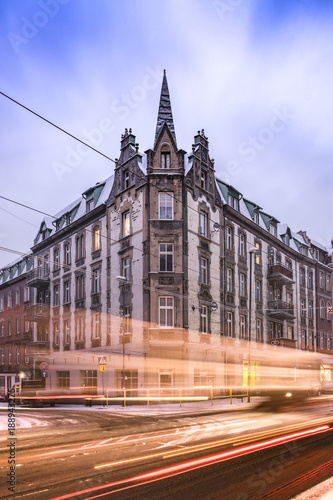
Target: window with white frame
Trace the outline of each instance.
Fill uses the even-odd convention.
[[[171,168],[171,157],[170,152],[162,152],[161,155],[161,168],[163,169],[167,169]]]
[[[124,174],[124,189],[128,189],[130,185],[130,176],[129,171],[126,171]]]
[[[324,287],[324,274],[321,270],[319,273],[319,286],[322,290]]]
[[[85,275],[83,274],[81,274],[76,276],[76,299],[79,300],[85,298]]]
[[[60,339],[59,328],[59,322],[54,322],[53,325],[53,336],[54,344],[55,346],[59,346]]]
[[[239,333],[240,339],[245,339],[247,338],[246,325],[246,316],[242,314],[240,316],[240,329]]]
[[[240,233],[239,236],[239,253],[241,256],[245,256],[246,248],[246,244],[245,235],[242,233]]]
[[[53,305],[55,306],[59,306],[60,304],[60,288],[59,284],[55,284],[53,288]]]
[[[18,314],[15,318],[15,333],[17,336],[20,332],[20,317]]]
[[[246,295],[246,277],[244,273],[240,273],[239,278],[239,293],[240,297],[245,297]]]
[[[7,323],[7,335],[8,337],[12,335],[12,322],[11,318],[8,318]]]
[[[203,333],[208,333],[208,308],[206,305],[202,305],[200,308],[200,331]]]
[[[208,216],[206,213],[202,212],[200,212],[199,217],[199,232],[200,236],[207,238],[208,236]]]
[[[17,287],[15,291],[15,306],[19,306],[20,305],[21,297],[21,292],[20,287]]]
[[[101,286],[100,279],[100,270],[101,269],[97,268],[93,270],[92,277],[92,293],[95,294],[100,293],[100,284]]]
[[[173,270],[173,244],[169,243],[160,243],[159,248],[159,270],[162,272],[172,272]]]
[[[29,302],[30,298],[30,288],[27,286],[25,286],[24,289],[24,302]]]
[[[263,340],[263,331],[262,320],[261,318],[257,318],[256,323],[256,341],[258,342],[262,342]]]
[[[311,288],[312,290],[313,286],[313,272],[309,270],[308,273],[308,288]]]
[[[70,244],[68,241],[64,246],[64,255],[65,265],[68,266],[71,264],[71,249]]]
[[[277,228],[274,224],[270,223],[270,233],[276,237],[277,235]]]
[[[204,257],[200,256],[199,261],[199,271],[200,283],[205,284],[209,283],[208,282],[208,259]]]
[[[130,257],[126,257],[122,259],[122,276],[125,277],[127,282],[131,281],[130,280],[131,274],[131,261]]]
[[[313,302],[314,301],[310,300],[308,302],[308,316],[311,320],[313,317]]]
[[[321,300],[320,303],[320,317],[321,319],[325,319],[325,305],[323,300]]]
[[[233,250],[233,231],[231,226],[227,226],[226,231],[226,244],[227,250]]]
[[[4,294],[1,294],[0,299],[0,311],[4,311],[5,305],[5,298]]]
[[[16,364],[19,364],[20,362],[20,349],[18,346],[16,349]]]
[[[94,209],[94,199],[92,198],[86,201],[86,212],[88,213]]]
[[[169,297],[165,296],[167,297],[159,297],[159,325],[162,327],[173,327],[174,325],[174,299],[173,297]]]
[[[59,270],[60,266],[60,257],[59,248],[55,248],[54,251],[54,271],[55,271]]]
[[[92,316],[92,339],[99,339],[101,336],[101,313],[99,312],[95,312]]]
[[[100,250],[101,246],[101,232],[99,224],[98,226],[93,227],[93,251],[97,251]]]
[[[301,298],[301,316],[304,317],[306,316],[306,306],[305,304],[306,302],[304,298]]]
[[[255,245],[256,249],[258,249],[258,253],[255,254],[255,262],[257,265],[261,265],[262,260],[261,259],[261,246],[260,242],[256,242]]]
[[[231,312],[227,312],[226,315],[226,333],[228,337],[234,337],[234,332],[233,317],[233,313]]]
[[[67,319],[65,319],[64,322],[64,345],[69,345],[70,343],[70,321]]]
[[[328,274],[326,274],[326,291],[330,291],[331,290],[330,279],[330,275]]]
[[[13,292],[9,291],[7,297],[7,309],[11,309],[12,307],[12,293]]]
[[[85,316],[81,315],[76,315],[75,320],[75,342],[80,343],[78,342],[83,342],[85,338]]]
[[[68,280],[64,281],[64,304],[66,304],[70,303],[70,298],[71,300],[70,293],[70,282],[71,281]]]
[[[233,292],[233,269],[231,268],[227,268],[227,292]]]
[[[200,184],[202,189],[206,190],[207,188],[207,173],[205,171],[201,171],[201,182]]]
[[[76,237],[76,258],[77,260],[83,258],[85,255],[85,238],[84,234],[81,234]]]
[[[122,215],[122,236],[125,237],[129,236],[130,234],[130,213],[129,211],[125,211]]]
[[[159,219],[162,220],[172,220],[173,218],[173,198],[172,193],[163,192],[159,192]]]

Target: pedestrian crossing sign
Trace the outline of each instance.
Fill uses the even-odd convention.
[[[99,365],[106,365],[106,357],[98,357],[98,361]]]

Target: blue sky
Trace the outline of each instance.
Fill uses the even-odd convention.
[[[210,155],[214,158],[217,175],[282,222],[287,222],[294,231],[306,230],[313,239],[328,246],[333,236],[332,220],[332,164],[333,68],[332,2],[313,0],[82,0],[2,0],[0,6],[0,90],[83,140],[94,141],[97,148],[112,158],[118,157],[120,137],[126,127],[132,128],[142,152],[153,146],[162,74],[166,68],[171,97],[178,147],[190,152],[194,135],[203,128],[210,141]],[[113,174],[113,163],[92,152],[86,155],[78,154],[76,142],[0,95],[1,150],[1,195],[53,214],[75,199],[88,187]],[[29,250],[41,219],[37,214],[0,199],[0,245],[24,252]],[[15,259],[15,255],[0,251],[0,267]]]

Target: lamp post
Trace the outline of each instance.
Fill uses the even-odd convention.
[[[123,321],[122,342],[122,376],[123,396],[124,394],[123,401],[123,406],[125,406],[125,344],[124,325],[124,321],[125,313],[124,315],[125,303],[125,285],[127,282],[127,278],[124,276],[117,276],[116,279],[121,285],[122,287],[122,317]]]
[[[251,341],[252,333],[251,329],[252,297],[252,254],[259,254],[260,250],[257,246],[249,249],[250,262],[249,271],[249,319],[248,323],[249,327],[248,332],[248,374],[247,402],[250,402],[251,380],[250,381],[251,371]]]

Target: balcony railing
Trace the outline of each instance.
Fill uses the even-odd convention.
[[[26,284],[29,286],[37,287],[42,286],[46,286],[48,285],[50,281],[49,274],[49,270],[39,267],[38,267],[31,270],[27,273]]]
[[[296,346],[296,340],[292,339],[284,338],[285,337],[282,337],[278,338],[271,338],[270,341],[272,345],[276,345],[287,347],[295,348]]]
[[[268,304],[268,314],[272,317],[278,318],[283,320],[284,319],[290,319],[294,318],[294,309],[293,305],[290,304],[281,300],[277,300],[273,301],[269,301]]]
[[[33,304],[35,305],[28,304],[27,306],[26,304],[24,309],[27,315],[27,320],[29,321],[44,320],[48,320],[50,317],[50,304]]]
[[[270,279],[283,283],[292,283],[293,281],[293,270],[286,266],[281,263],[277,263],[268,266],[268,279]]]

